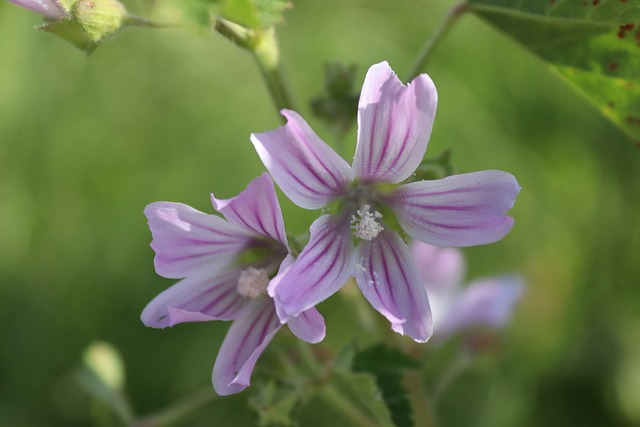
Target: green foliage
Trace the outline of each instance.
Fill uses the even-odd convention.
[[[183,25],[195,30],[205,30],[211,23],[211,17],[213,13],[218,10],[217,7],[218,0],[171,0],[170,6],[171,6],[177,16],[177,20]]]
[[[209,26],[213,15],[217,15],[227,20],[251,29],[264,29],[269,28],[281,22],[284,11],[291,7],[291,3],[284,0],[173,0],[173,4],[181,17],[184,23],[198,29],[203,29]]]
[[[391,415],[378,387],[376,379],[373,375],[366,373],[358,373],[341,371],[337,371],[332,377],[332,386],[325,387],[321,392],[321,396],[328,402],[334,405],[341,405],[340,411],[353,414],[351,418],[358,419],[368,420],[370,425],[376,425],[382,427],[394,427]]]
[[[250,406],[258,413],[259,419],[259,425],[262,427],[275,426],[289,426],[293,425],[291,415],[300,399],[300,395],[293,389],[278,388],[272,380],[263,387],[259,389],[258,393],[249,400]]]
[[[247,27],[255,29],[265,29],[282,22],[282,16],[285,10],[291,7],[291,3],[284,0],[221,0],[222,8],[221,14],[223,18],[227,19]]]
[[[562,0],[528,0],[517,2],[506,0],[470,0],[471,10],[477,15],[508,35],[546,62],[561,75],[587,95],[600,109],[602,113],[636,139],[640,138],[640,5],[634,1]]]
[[[340,63],[329,63],[325,65],[324,94],[311,100],[311,107],[314,115],[327,123],[335,132],[339,136],[343,136],[350,128],[355,121],[356,117],[359,94],[354,88],[357,65],[352,65],[346,66]]]
[[[88,54],[92,53],[97,46],[97,43],[89,38],[85,32],[81,24],[77,21],[66,19],[61,19],[63,20],[53,21],[36,27],[37,29],[52,33],[63,39]]]
[[[392,420],[397,427],[410,427],[414,425],[412,408],[408,399],[406,389],[402,383],[404,371],[408,369],[420,369],[420,363],[398,350],[387,347],[383,344],[379,344],[357,354],[353,361],[353,371],[358,372],[365,372],[375,376],[376,384],[381,391],[385,403],[391,414]]]

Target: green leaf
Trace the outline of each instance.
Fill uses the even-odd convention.
[[[252,29],[265,29],[273,26],[283,21],[282,16],[285,10],[291,7],[291,2],[284,0],[222,0],[222,6],[221,13],[222,17],[236,23]]]
[[[633,0],[470,0],[469,5],[472,12],[518,42],[527,49],[545,61],[564,78],[574,85],[596,104],[604,115],[620,127],[634,139],[640,139],[640,4]]]
[[[250,406],[258,413],[259,419],[259,424],[262,427],[275,426],[293,426],[292,413],[299,402],[300,396],[297,391],[291,388],[278,388],[272,380],[267,385],[259,390],[258,394],[252,397],[249,401]]]
[[[353,362],[353,372],[366,372],[375,376],[377,385],[381,391],[386,405],[391,414],[392,420],[397,427],[414,427],[413,412],[403,382],[403,371],[410,369],[419,369],[422,364],[398,350],[379,344],[355,355]]]
[[[356,120],[359,94],[354,88],[357,66],[353,64],[348,66],[338,63],[326,63],[325,70],[324,94],[311,100],[311,108],[314,115],[327,123],[339,137],[343,137]]]
[[[211,23],[211,16],[218,11],[218,0],[172,0],[166,5],[173,11],[172,15],[177,15],[176,19],[186,26],[196,31],[205,29],[209,27]]]
[[[375,376],[365,373],[359,373],[336,371],[332,377],[332,382],[320,390],[320,396],[328,403],[344,414],[348,414],[349,418],[360,425],[367,425],[385,427],[390,427],[394,426],[388,409],[376,384]]]
[[[88,36],[79,22],[74,20],[62,19],[61,20],[53,21],[36,27],[37,29],[52,33],[70,43],[76,47],[84,51],[88,55],[94,51],[98,44]]]

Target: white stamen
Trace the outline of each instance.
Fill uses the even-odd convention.
[[[371,205],[364,205],[361,209],[357,210],[357,215],[351,215],[351,227],[354,231],[354,235],[358,238],[370,241],[378,235],[378,234],[385,229],[376,221],[382,218],[382,214],[378,211],[370,212]]]
[[[245,297],[254,298],[266,293],[266,290],[269,282],[269,278],[266,271],[263,269],[258,269],[250,267],[241,272],[238,282],[237,289],[238,293]]]

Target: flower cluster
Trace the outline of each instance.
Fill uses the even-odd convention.
[[[145,325],[162,328],[187,321],[234,320],[221,348],[213,370],[213,385],[219,394],[237,393],[249,385],[250,375],[256,360],[280,327],[286,323],[296,336],[311,343],[324,339],[324,320],[314,307],[340,289],[352,276],[371,306],[390,321],[393,330],[422,343],[433,334],[433,321],[427,291],[406,240],[406,235],[431,245],[460,247],[495,242],[507,234],[513,226],[513,219],[505,215],[514,203],[520,188],[513,175],[500,171],[486,171],[451,176],[440,180],[408,182],[425,154],[436,112],[437,92],[432,81],[425,73],[404,86],[385,61],[371,67],[366,75],[358,106],[358,142],[352,166],[317,136],[303,118],[295,111],[283,110],[288,123],[274,130],[250,135],[256,151],[269,172],[252,181],[239,196],[224,201],[212,197],[213,207],[225,217],[208,215],[181,204],[163,202],[150,204],[145,210],[153,236],[156,272],[165,277],[183,279],[150,302],[141,316]],[[271,177],[291,201],[303,208],[328,210],[310,225],[310,240],[296,258],[290,254],[281,213]]]

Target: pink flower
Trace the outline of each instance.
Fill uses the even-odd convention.
[[[58,0],[9,0],[9,1],[22,7],[38,13],[51,20],[56,20],[65,17],[67,13]]]
[[[413,238],[438,246],[466,246],[491,243],[500,239],[513,227],[513,219],[504,214],[512,207],[520,188],[513,175],[500,171],[487,171],[451,176],[440,180],[405,183],[422,161],[435,117],[437,92],[429,76],[423,73],[405,87],[385,61],[371,67],[366,76],[359,102],[357,146],[352,167],[317,136],[301,116],[294,111],[282,110],[289,123],[272,131],[252,135],[251,139],[261,159],[280,188],[296,204],[306,209],[333,208],[335,213],[323,215],[312,224],[310,241],[291,267],[270,284],[268,291],[275,300],[279,317],[284,323],[332,295],[353,275],[359,287],[372,306],[391,322],[393,330],[423,343],[432,334],[432,323],[427,294],[420,280],[408,246],[394,229],[397,224]]]
[[[475,327],[486,327],[496,329],[504,327],[511,317],[515,306],[522,296],[524,287],[522,277],[515,275],[507,275],[473,281],[466,286],[462,286],[465,270],[465,262],[462,252],[455,248],[438,248],[415,240],[410,246],[414,261],[419,267],[419,275],[429,294],[433,318],[434,336],[441,340],[463,330]]]
[[[155,267],[158,274],[165,277],[183,279],[160,294],[147,305],[140,317],[146,326],[162,328],[180,323],[216,320],[234,320],[221,347],[213,369],[212,381],[217,394],[224,395],[240,392],[249,385],[251,373],[259,356],[282,325],[276,314],[273,300],[265,294],[268,284],[281,268],[287,267],[293,260],[289,253],[282,215],[273,184],[268,175],[264,174],[254,180],[236,197],[224,200],[212,198],[213,205],[225,218],[206,214],[179,203],[157,202],[147,206],[145,211],[153,237],[151,245],[155,252]],[[295,335],[308,342],[319,342],[324,338],[325,329],[323,317],[313,308],[289,319],[288,326]]]

